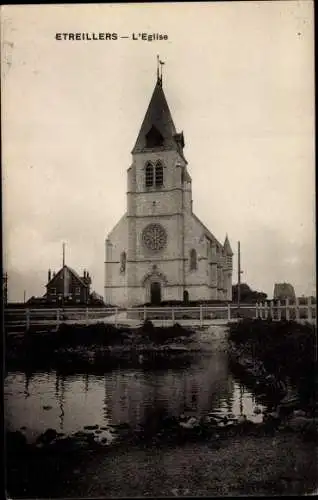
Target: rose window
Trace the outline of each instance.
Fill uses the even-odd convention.
[[[158,251],[165,247],[167,240],[167,235],[165,229],[159,224],[149,224],[144,230],[142,234],[142,240],[145,247],[150,250],[154,251]]]

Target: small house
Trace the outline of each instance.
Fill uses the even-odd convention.
[[[77,304],[89,303],[90,293],[91,277],[85,269],[82,277],[73,269],[66,265],[64,265],[57,273],[48,271],[48,282],[46,286],[46,297],[47,303],[59,305]]]

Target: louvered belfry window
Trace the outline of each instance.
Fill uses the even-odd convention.
[[[159,187],[163,185],[163,167],[161,163],[159,162],[157,162],[155,169],[155,183],[156,187]]]
[[[154,168],[152,164],[150,163],[149,162],[146,166],[145,173],[145,183],[146,187],[152,187],[154,182]]]

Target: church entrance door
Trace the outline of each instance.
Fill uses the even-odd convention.
[[[152,282],[151,285],[150,293],[151,297],[150,296],[151,304],[155,305],[159,305],[161,302],[161,284],[158,282]]]

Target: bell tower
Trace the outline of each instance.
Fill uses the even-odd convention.
[[[163,89],[162,80],[162,74],[158,67],[164,63],[158,60],[157,78],[154,90],[132,152],[133,162],[127,173],[127,189],[128,246],[127,252],[128,262],[128,288],[140,280],[154,263],[159,270],[174,265],[173,277],[170,284],[183,282],[184,266],[184,211],[191,211],[191,179],[187,169],[187,162],[184,156],[183,149],[185,145],[183,132],[177,133]],[[162,300],[168,299],[168,291],[161,289],[161,296]],[[180,301],[183,296],[183,289],[180,290]],[[149,297],[147,293],[145,303]]]

